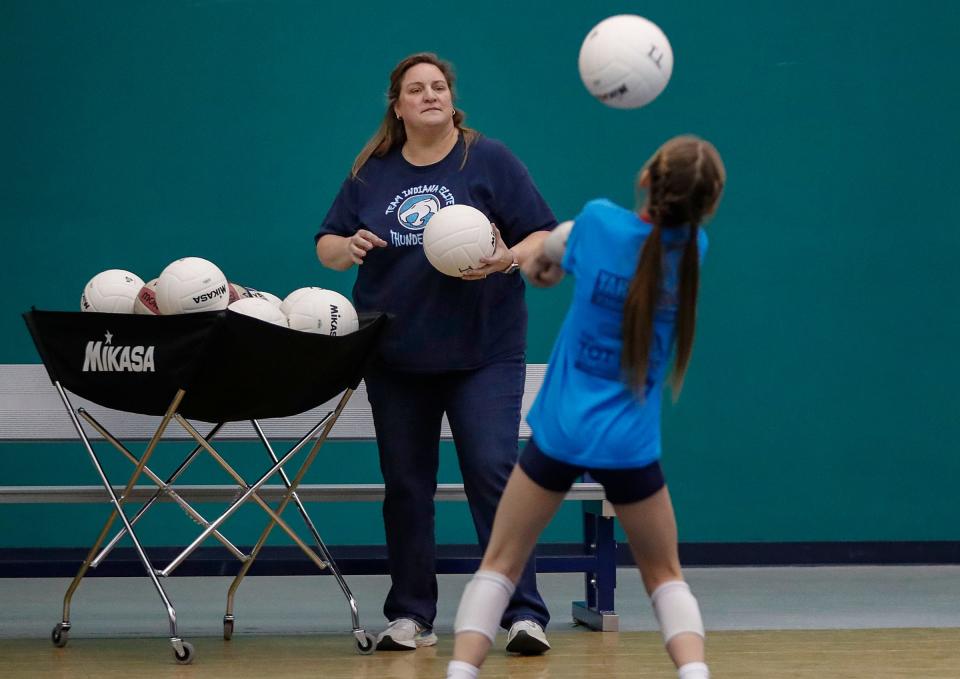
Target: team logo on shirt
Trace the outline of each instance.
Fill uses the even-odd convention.
[[[631,280],[627,278],[605,270],[598,270],[590,300],[594,305],[614,311],[620,311],[625,303]],[[670,260],[665,258],[664,264],[663,279],[658,295],[657,306],[658,310],[668,309],[677,305],[678,301],[678,280],[677,259]]]
[[[621,310],[626,299],[630,279],[605,270],[599,270],[596,277],[590,302],[598,306],[616,311]]]
[[[390,229],[390,241],[393,246],[403,246],[422,245],[422,232],[431,217],[443,207],[456,203],[453,194],[446,186],[438,184],[411,186],[395,196],[386,207],[385,215],[396,214],[397,220],[406,231],[398,232]]]
[[[618,347],[588,333],[582,333],[577,342],[577,350],[575,364],[577,369],[594,376],[611,380],[619,380],[621,375],[620,364],[620,353]]]
[[[440,210],[439,200],[432,194],[409,197],[402,203],[397,211],[397,216],[401,225],[410,230],[420,230],[424,228],[434,214]]]

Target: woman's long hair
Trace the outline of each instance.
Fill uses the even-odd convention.
[[[641,173],[647,190],[647,199],[644,208],[652,223],[652,229],[644,244],[635,273],[629,286],[624,308],[622,368],[632,389],[640,395],[644,392],[654,334],[654,317],[663,282],[664,252],[661,236],[662,230],[689,226],[689,237],[684,247],[679,269],[676,339],[676,354],[670,381],[675,400],[679,395],[692,352],[695,331],[697,298],[699,282],[699,255],[698,244],[699,228],[715,208],[726,180],[726,172],[719,154],[712,144],[695,136],[678,136],[666,142],[648,162]]]
[[[387,94],[387,104],[383,119],[378,129],[367,142],[354,161],[351,171],[351,176],[356,178],[360,170],[371,156],[382,157],[395,147],[404,145],[406,139],[406,133],[403,121],[397,118],[394,109],[399,98],[402,81],[407,70],[416,65],[426,63],[434,65],[443,73],[451,92],[452,103],[456,100],[455,85],[455,75],[451,64],[432,53],[418,53],[409,56],[398,63],[390,74],[390,82]],[[455,112],[452,117],[454,125],[460,132],[464,140],[464,157],[461,166],[465,163],[469,146],[478,138],[478,132],[463,125],[466,115],[461,109],[455,107]]]

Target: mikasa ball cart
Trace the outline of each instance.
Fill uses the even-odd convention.
[[[68,644],[71,599],[85,574],[103,561],[122,537],[130,536],[137,555],[160,598],[169,621],[170,641],[176,662],[189,665],[196,657],[192,646],[178,635],[175,609],[161,583],[210,536],[216,539],[242,564],[228,592],[223,637],[230,640],[234,628],[233,597],[273,528],[278,525],[318,568],[332,573],[348,601],[357,651],[366,654],[374,651],[374,638],[360,626],[356,602],[296,491],[359,382],[366,364],[374,354],[388,320],[384,314],[361,314],[358,331],[341,337],[300,332],[227,310],[168,316],[42,311],[34,309],[23,315],[39,355],[110,500],[113,509],[64,596],[62,619],[52,628],[51,639],[57,647]],[[161,499],[173,500],[203,530],[163,568],[155,567],[137,534],[136,523]],[[207,520],[177,492],[176,480],[204,452],[217,462],[237,486],[237,494],[220,516]],[[225,423],[249,422],[266,450],[264,473],[248,484],[213,443]],[[74,406],[70,394],[109,409],[161,418],[139,458],[83,407]],[[282,454],[275,453],[258,420],[289,417],[315,408],[339,396],[337,404]],[[247,501],[260,505],[269,519],[251,552],[243,553],[220,531],[223,524]],[[174,420],[196,444],[173,471],[161,476],[147,466],[152,454]],[[111,483],[81,419],[135,467],[119,493]],[[281,516],[290,502],[294,502],[310,532],[316,551],[300,538]],[[257,491],[276,473],[286,489],[273,509]],[[137,510],[132,512],[130,497],[141,477],[147,477],[157,488]],[[307,451],[292,479],[283,469],[302,449]],[[118,516],[123,527],[110,538],[111,528]],[[210,424],[203,435],[191,421]]]

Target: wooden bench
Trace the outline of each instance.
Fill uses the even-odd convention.
[[[614,631],[619,628],[613,600],[616,581],[616,547],[612,507],[605,499],[599,483],[577,483],[566,500],[581,503],[583,522],[582,543],[537,546],[536,560],[538,572],[583,572],[586,598],[572,603],[573,620],[597,630]],[[72,424],[42,365],[6,365],[0,365],[0,442],[79,441]],[[0,504],[51,503],[108,503],[109,496],[102,486],[6,486],[0,486]],[[75,407],[81,405],[121,441],[146,439],[155,431],[158,418],[110,410],[72,396]],[[39,565],[35,550],[0,549],[0,576],[51,575],[72,576],[77,564],[69,556]],[[303,503],[334,502],[382,502],[384,491],[383,484],[302,484],[297,491]],[[329,441],[368,441],[374,439],[372,416],[362,383],[330,432]],[[330,547],[343,574],[387,574],[385,546],[365,549]],[[279,420],[265,420],[260,423],[268,439],[297,439],[333,407],[333,402],[301,415]],[[477,548],[454,550],[438,546],[437,573],[472,573],[480,563]],[[229,502],[237,496],[237,485],[176,485],[176,493],[188,502]],[[285,552],[283,548],[269,548],[274,553],[266,555],[252,574],[300,574],[298,563],[308,564],[301,553]],[[228,553],[203,556],[202,565],[185,574],[232,574],[239,565]],[[109,558],[105,575],[143,575],[140,563],[118,551]],[[522,410],[525,415],[541,383],[546,366],[529,364]],[[217,436],[217,440],[254,440],[254,431],[246,421],[227,424]],[[435,498],[439,502],[467,500],[462,484],[439,484]],[[156,492],[155,485],[136,485],[129,499],[144,502]],[[283,485],[263,485],[259,494],[268,502],[282,496]],[[165,440],[189,437],[175,425],[165,433]],[[523,420],[520,435],[525,440],[531,433]],[[451,439],[449,427],[444,419],[442,438]],[[50,550],[63,555],[65,550]]]

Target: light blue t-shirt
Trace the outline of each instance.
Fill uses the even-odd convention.
[[[604,199],[589,201],[577,218],[568,239],[562,267],[576,278],[573,298],[551,355],[545,379],[527,418],[537,444],[544,453],[563,462],[589,468],[624,468],[645,466],[661,456],[660,416],[662,388],[674,339],[676,322],[678,269],[690,227],[661,229],[664,252],[664,276],[654,323],[654,334],[643,400],[631,391],[621,370],[623,304],[645,240],[652,228],[633,212]],[[698,246],[701,263],[707,247],[706,233],[700,228]]]

